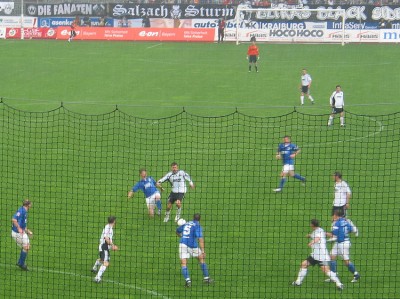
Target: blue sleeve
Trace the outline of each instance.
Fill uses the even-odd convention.
[[[203,238],[203,234],[202,227],[199,225],[196,229],[195,233],[195,237],[198,238]]]
[[[349,233],[353,232],[353,227],[347,222],[346,221],[347,228]]]
[[[143,189],[140,187],[142,187],[140,182],[139,182],[133,186],[132,191],[134,192],[138,192],[136,191]]]
[[[335,222],[333,226],[332,233],[333,235],[338,236],[339,232],[339,225],[341,225],[337,222]]]
[[[155,185],[156,185],[156,182],[153,177],[149,177],[150,181]]]
[[[184,226],[183,224],[182,226],[180,226],[176,229],[176,233],[181,234],[182,234]]]

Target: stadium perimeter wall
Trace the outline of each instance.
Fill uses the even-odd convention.
[[[226,20],[225,35],[225,41],[236,41],[236,9],[240,6],[226,5],[179,4],[174,5],[169,4],[97,3],[69,3],[47,4],[27,3],[22,7],[14,2],[0,2],[0,38],[29,38],[68,39],[71,22],[76,21],[81,25],[77,29],[77,39],[154,41],[201,41],[212,42],[217,40],[218,19],[222,18]],[[350,5],[335,6],[319,5],[304,6],[279,4],[258,8],[291,9],[322,9],[319,13],[312,14],[295,11],[288,13],[279,12],[261,13],[248,13],[239,17],[239,25],[242,32],[241,36],[248,38],[255,36],[258,41],[273,42],[340,42],[342,38],[342,24],[339,16],[329,9],[334,8],[342,8],[346,10],[345,34],[345,42],[397,43],[400,39],[400,6]],[[143,18],[146,14],[149,19],[151,28],[142,28]]]

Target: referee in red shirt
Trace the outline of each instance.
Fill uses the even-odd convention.
[[[258,73],[258,67],[257,62],[259,58],[259,50],[255,43],[256,41],[255,37],[252,37],[251,40],[252,43],[251,44],[248,48],[247,54],[247,58],[249,62],[249,65],[248,72],[251,72],[252,65],[256,66],[255,67],[256,72]]]

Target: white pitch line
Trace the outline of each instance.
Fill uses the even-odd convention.
[[[172,299],[168,297],[155,291],[146,289],[144,288],[129,284],[127,284],[116,281],[104,279],[101,281],[104,283],[109,283],[128,288],[133,289],[135,289],[144,292],[153,296],[156,296],[165,299]],[[77,277],[86,278],[87,278],[91,280],[94,279],[90,276],[79,274],[73,272],[69,272],[57,270],[53,270],[44,268],[36,267],[29,267],[32,269],[42,272],[43,272],[66,275]],[[9,266],[11,265],[5,264],[0,264],[2,266]]]
[[[157,47],[161,45],[162,45],[162,43],[158,43],[158,44],[151,46],[150,46],[145,49],[149,49]]]

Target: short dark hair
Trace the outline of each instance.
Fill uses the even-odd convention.
[[[335,171],[334,174],[334,176],[340,178],[341,180],[342,176],[341,172],[337,171]]]
[[[144,171],[147,171],[146,168],[142,168],[139,170],[139,174],[140,174]]]
[[[25,199],[24,201],[23,199],[23,206],[26,207],[31,205],[31,201],[29,199]]]
[[[334,211],[334,215],[338,217],[343,217],[344,216],[344,212],[343,209],[338,210],[340,209]]]
[[[315,227],[320,227],[319,221],[316,219],[312,219],[310,223]]]
[[[341,86],[340,85],[336,85],[336,88],[340,87],[341,89]]]
[[[198,213],[196,213],[195,215],[194,213],[193,220],[200,221],[201,217],[202,216]]]
[[[173,162],[172,161],[171,166],[178,166],[178,163],[177,162]]]
[[[252,36],[250,40],[252,42],[256,42],[256,37],[254,36]]]
[[[114,216],[109,216],[108,219],[108,224],[110,224],[115,223],[116,219],[116,217]]]

